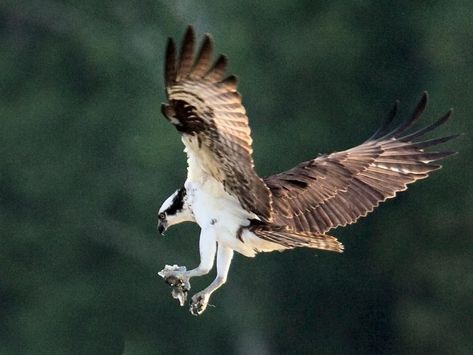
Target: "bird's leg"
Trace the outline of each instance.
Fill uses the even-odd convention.
[[[209,273],[213,266],[216,252],[216,241],[214,232],[213,228],[209,228],[201,231],[199,243],[200,257],[200,264],[195,268],[191,270],[187,271],[183,273],[183,278],[188,280],[193,277],[205,275]]]
[[[216,250],[216,241],[213,229],[207,229],[201,231],[199,243],[200,255],[200,264],[194,269],[187,271],[185,267],[179,267],[175,265],[171,267],[167,265],[159,274],[173,288],[172,293],[173,298],[175,298],[179,300],[181,306],[183,306],[185,301],[187,298],[187,292],[190,290],[191,286],[189,281],[191,277],[204,275],[209,273],[213,266]]]
[[[219,245],[217,255],[217,275],[213,282],[206,288],[192,297],[190,308],[190,312],[194,315],[198,315],[202,314],[205,310],[208,304],[211,294],[224,284],[226,282],[229,269],[233,255],[233,250],[229,248]]]

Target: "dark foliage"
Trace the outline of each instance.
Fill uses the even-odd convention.
[[[468,353],[473,348],[471,316],[473,305],[472,252],[473,212],[472,117],[473,49],[472,3],[463,1],[253,1],[96,1],[8,0],[0,2],[0,354],[120,354],[219,353],[259,354]],[[164,98],[163,56],[168,36],[180,37],[188,24],[193,24],[199,35],[211,31],[218,51],[228,55],[230,72],[240,76],[240,88],[253,131],[256,169],[264,177],[326,152],[345,149],[367,139],[396,98],[406,107],[413,107],[424,89],[429,90],[431,103],[422,121],[432,121],[453,106],[456,110],[450,123],[440,128],[445,135],[463,132],[467,135],[444,146],[461,153],[444,161],[444,168],[427,180],[414,185],[358,224],[333,232],[345,245],[344,255],[302,249],[259,256],[254,260],[236,256],[227,285],[212,298],[215,306],[197,320],[171,300],[168,287],[156,274],[166,263],[193,266],[198,262],[197,227],[182,225],[169,230],[166,238],[157,237],[157,212],[161,202],[184,183],[186,164],[179,136],[159,111]],[[196,280],[192,286],[196,291],[205,284]],[[409,110],[400,110],[401,119],[407,117]]]

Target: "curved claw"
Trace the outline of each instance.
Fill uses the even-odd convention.
[[[191,287],[190,284],[189,279],[184,276],[185,275],[179,274],[172,274],[170,275],[165,277],[164,279],[167,284],[174,288],[181,289],[179,290],[185,291],[189,291]]]
[[[206,309],[208,305],[209,297],[211,297],[207,294],[203,293],[198,293],[192,297],[190,305],[190,309],[189,309],[192,315],[197,316],[202,314]]]
[[[187,294],[191,287],[189,280],[189,277],[185,275],[186,269],[183,265],[180,267],[176,265],[171,266],[167,264],[162,271],[158,273],[164,280],[172,289],[171,294],[173,298],[179,301],[180,306],[184,306],[187,299]]]
[[[188,291],[189,291],[191,287],[189,282],[188,279],[184,279],[178,276],[170,276],[166,278],[165,277],[165,282],[169,284],[172,288],[171,294],[173,298],[178,300],[180,305],[180,306],[184,306],[187,299]]]

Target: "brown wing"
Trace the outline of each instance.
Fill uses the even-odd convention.
[[[383,125],[370,139],[358,146],[348,150],[327,155],[302,163],[290,170],[264,179],[273,194],[273,224],[287,225],[294,230],[317,233],[324,233],[333,228],[353,223],[360,217],[365,216],[386,199],[394,197],[397,192],[405,190],[408,184],[427,177],[430,172],[438,169],[442,166],[432,163],[455,153],[451,152],[425,152],[425,148],[445,142],[458,135],[423,141],[417,139],[447,121],[451,114],[452,110],[431,125],[407,135],[405,131],[418,120],[426,107],[428,94],[424,93],[412,116],[398,127],[389,132],[389,127],[397,111],[398,102]]]
[[[200,51],[194,59],[195,34],[193,28],[189,27],[185,35],[180,55],[177,61],[174,41],[170,39],[166,50],[165,71],[166,92],[169,103],[162,106],[163,113],[182,135],[190,159],[195,159],[199,168],[222,183],[226,191],[238,199],[244,208],[269,221],[271,214],[271,196],[269,190],[262,179],[258,177],[254,170],[254,163],[252,157],[252,141],[246,112],[241,102],[241,97],[237,90],[237,79],[233,75],[223,78],[227,61],[226,57],[222,55],[212,65],[212,42],[209,35],[205,35]]]

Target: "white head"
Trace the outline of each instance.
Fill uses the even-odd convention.
[[[194,221],[193,213],[188,202],[187,195],[185,187],[182,187],[174,192],[171,196],[166,199],[159,210],[158,221],[158,229],[159,233],[163,234],[170,226],[183,222],[188,221]]]

